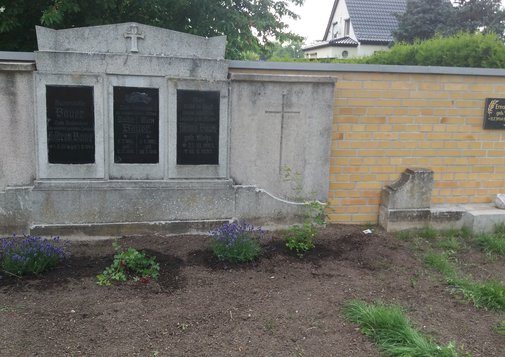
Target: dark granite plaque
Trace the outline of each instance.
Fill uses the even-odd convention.
[[[126,164],[135,163],[142,164],[159,163],[159,90],[155,88],[119,87],[114,87],[114,92],[113,96],[114,100],[113,108],[114,118],[114,163]]]
[[[46,86],[47,141],[48,149],[48,162],[54,164],[87,164],[95,162],[94,108],[93,93],[93,87],[81,86],[66,87],[62,86]]]
[[[219,125],[220,103],[220,92],[215,91],[177,90],[177,165],[215,165],[219,164]]]
[[[484,119],[484,129],[505,129],[505,98],[486,98],[485,106]]]

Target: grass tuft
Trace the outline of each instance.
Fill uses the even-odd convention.
[[[457,251],[461,249],[461,244],[459,240],[454,236],[452,236],[441,240],[437,242],[437,246],[442,249],[448,251],[453,251],[453,252]]]
[[[419,237],[429,240],[431,240],[437,237],[438,233],[437,230],[434,229],[429,227],[427,227],[419,230],[417,233]]]
[[[495,226],[495,233],[499,235],[505,235],[505,223],[500,223]]]
[[[424,260],[427,265],[441,273],[446,278],[453,278],[457,275],[454,268],[445,255],[433,252],[428,252],[425,257]]]
[[[396,306],[388,306],[380,303],[374,304],[368,304],[362,301],[355,300],[348,303],[344,308],[344,314],[351,321],[359,325],[362,333],[374,340],[385,354],[394,357],[454,357],[458,356],[455,345],[451,342],[446,346],[439,346],[435,342],[412,327],[409,320],[402,310],[402,309]]]
[[[404,230],[396,233],[396,238],[400,240],[405,241],[411,240],[414,236],[414,232],[410,230]]]
[[[499,333],[505,336],[505,320],[501,321],[497,327],[497,329],[498,333]]]
[[[462,227],[460,231],[461,233],[461,237],[465,239],[469,239],[473,237],[473,233],[472,231],[469,227],[465,226],[463,227]]]
[[[505,255],[505,233],[497,233],[493,234],[486,234],[480,235],[475,238],[479,246],[482,250],[488,254],[494,254]]]
[[[505,310],[505,285],[499,281],[473,282],[465,279],[457,278],[450,282],[463,294],[464,298],[472,302],[475,307],[493,310]]]
[[[445,255],[432,252],[429,252],[425,257],[425,263],[442,274],[448,284],[454,286],[457,292],[461,293],[465,299],[471,301],[475,307],[494,310],[505,310],[505,285],[499,281],[474,282],[458,276],[454,267],[449,261]]]

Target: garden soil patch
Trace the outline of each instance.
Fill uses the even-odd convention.
[[[479,310],[452,293],[439,274],[425,267],[422,260],[423,247],[414,245],[377,230],[372,234],[364,234],[361,226],[330,225],[321,231],[316,242],[316,249],[301,259],[286,250],[280,236],[275,234],[265,245],[264,253],[257,262],[243,265],[231,265],[217,261],[212,255],[207,237],[190,235],[123,237],[119,241],[123,248],[134,247],[156,257],[162,268],[158,282],[118,284],[104,287],[96,285],[96,275],[112,262],[113,252],[111,241],[73,242],[67,243],[71,256],[54,270],[41,276],[19,279],[0,272],[0,356],[308,356],[380,356],[379,351],[354,325],[343,318],[342,306],[351,299],[361,299],[370,302],[381,301],[402,306],[416,327],[443,345],[452,341],[475,357],[505,356],[505,337],[497,333],[496,327],[505,317],[505,312]],[[464,274],[476,279],[491,278],[502,280],[505,275],[505,258],[490,259],[476,250],[467,250],[463,256],[466,262]]]

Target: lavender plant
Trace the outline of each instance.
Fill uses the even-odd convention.
[[[227,223],[209,232],[212,239],[212,249],[215,256],[220,260],[235,263],[241,263],[251,261],[257,258],[261,252],[260,239],[266,234],[263,230],[245,222],[236,222],[232,223]]]
[[[0,238],[0,267],[3,271],[16,276],[20,276],[30,274],[39,274],[55,267],[65,256],[65,252],[64,247],[58,245],[59,237],[54,237],[50,240],[28,235],[24,235],[23,237],[19,237],[14,234],[11,238]]]

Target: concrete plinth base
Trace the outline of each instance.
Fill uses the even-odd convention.
[[[143,234],[162,234],[205,233],[223,223],[235,220],[242,220],[252,224],[268,227],[284,227],[291,224],[302,222],[305,209],[305,203],[287,201],[255,186],[236,185],[230,180],[188,180],[153,181],[37,181],[33,187],[13,189],[0,193],[0,234],[8,235],[14,232],[18,234],[27,233],[44,236],[117,236]]]

